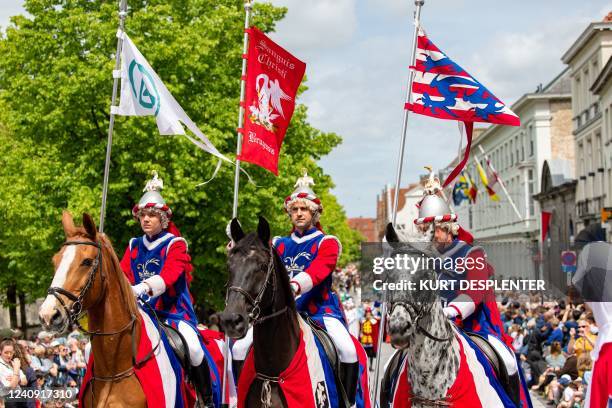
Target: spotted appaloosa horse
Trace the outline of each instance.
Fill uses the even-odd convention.
[[[472,341],[445,317],[437,291],[429,290],[407,290],[388,293],[390,306],[388,328],[392,344],[398,350],[389,363],[383,379],[379,406],[386,408],[415,408],[439,406],[458,408],[505,408],[517,407],[496,379],[493,368]],[[405,254],[410,257],[435,256],[430,251],[429,243],[401,243],[393,227],[389,224],[386,233],[387,240],[393,248],[392,255]],[[437,280],[437,274],[434,270],[423,269],[415,271],[391,271],[389,276],[393,281],[408,280],[418,288],[420,282]]]
[[[184,374],[173,354],[165,335],[152,320],[156,319],[138,307],[129,283],[121,269],[118,259],[107,236],[99,233],[90,215],[83,213],[83,227],[75,227],[71,213],[64,212],[62,222],[66,240],[53,259],[55,274],[47,297],[41,306],[39,314],[44,329],[64,333],[72,324],[79,324],[79,317],[86,312],[88,316],[88,328],[83,330],[91,336],[91,356],[84,382],[86,388],[81,391],[81,400],[84,407],[176,407],[193,406],[196,401],[191,388],[186,384]],[[143,389],[143,379],[148,385]]]

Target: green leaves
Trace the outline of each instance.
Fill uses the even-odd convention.
[[[83,211],[99,216],[118,21],[116,2],[27,0],[25,6],[31,17],[15,16],[0,42],[0,178],[0,246],[0,286],[15,281],[18,288],[35,298],[44,294],[53,274],[50,258],[64,239],[60,223],[62,209],[70,209],[78,218]],[[224,163],[216,179],[203,187],[194,187],[212,175],[217,159],[197,149],[182,136],[159,136],[154,118],[116,117],[105,228],[120,257],[130,237],[141,233],[130,212],[153,168],[158,171],[166,187],[163,194],[175,214],[174,220],[188,241],[195,268],[193,293],[200,308],[221,308],[226,277],[225,227],[231,215],[234,168]],[[177,100],[221,152],[232,158],[235,151],[244,17],[242,0],[131,1],[125,29]],[[244,165],[257,184],[248,184],[242,176],[239,215],[245,230],[254,230],[258,213],[269,218],[274,235],[286,234],[291,226],[281,204],[304,167],[315,179],[317,192],[322,196],[325,209],[322,221],[327,232],[337,234],[344,246],[343,261],[356,254],[358,238],[347,226],[344,212],[329,190],[334,184],[315,163],[342,141],[338,135],[319,131],[308,124],[305,105],[297,108],[282,149],[278,178],[257,166]],[[267,4],[256,4],[252,22],[267,32],[287,11]]]

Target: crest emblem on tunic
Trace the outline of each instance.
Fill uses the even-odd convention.
[[[316,399],[315,403],[317,408],[329,408],[330,406],[329,400],[326,387],[324,381],[322,381],[317,383],[315,394],[315,399]]]
[[[297,262],[300,258],[304,258],[306,261],[310,261],[312,258],[312,254],[305,252],[301,252],[294,257],[285,257],[283,260],[288,273],[290,278],[292,278],[296,275],[304,270],[303,266],[298,264]]]
[[[152,258],[143,263],[137,264],[137,271],[141,280],[143,280],[155,275],[156,275],[156,273],[148,270],[148,266],[151,265],[159,266],[160,264],[160,260],[156,258]]]

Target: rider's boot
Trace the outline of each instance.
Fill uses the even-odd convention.
[[[212,392],[212,388],[210,371],[208,365],[206,358],[204,358],[199,366],[191,366],[191,379],[194,386],[196,390],[203,399],[204,401],[204,406],[209,407],[214,407]]]
[[[509,376],[508,383],[508,390],[510,398],[514,402],[515,406],[520,407],[520,397],[521,383],[520,378],[518,373],[513,375]]]
[[[340,363],[340,378],[342,382],[350,404],[352,406],[355,404],[357,388],[359,373],[359,362],[353,363]]]

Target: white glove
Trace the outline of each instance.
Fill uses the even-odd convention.
[[[459,313],[456,308],[452,307],[446,307],[442,309],[446,317],[450,319],[453,319],[459,316]]]
[[[296,296],[299,294],[299,285],[295,282],[290,282],[290,284],[292,291],[295,297]]]
[[[150,286],[144,282],[132,286],[132,290],[135,296],[135,297],[139,297],[150,292]]]

